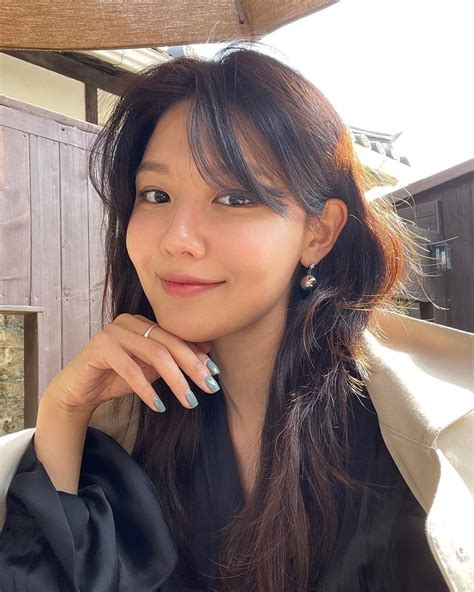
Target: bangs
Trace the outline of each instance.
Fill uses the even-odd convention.
[[[267,206],[283,217],[289,217],[289,202],[291,195],[275,156],[256,128],[236,107],[225,104],[219,104],[221,93],[216,93],[212,96],[201,97],[197,92],[189,101],[189,108],[187,112],[187,135],[189,146],[199,172],[208,184],[221,188],[244,189],[256,202]]]

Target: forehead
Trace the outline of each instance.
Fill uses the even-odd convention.
[[[177,142],[186,140],[188,109],[187,105],[183,103],[179,103],[172,106],[163,113],[156,124],[146,148],[147,150],[151,144],[158,146],[163,143]]]
[[[136,174],[146,170],[152,170],[167,174],[171,173],[174,167],[181,167],[187,164],[192,166],[194,160],[188,141],[188,122],[190,105],[188,101],[180,101],[169,108],[161,115],[148,141],[140,164],[137,169]],[[275,177],[277,167],[270,150],[263,140],[244,118],[236,116],[238,120],[234,122],[233,131],[246,162],[256,177],[263,181],[270,182],[274,185],[281,185]],[[208,158],[213,164],[219,168],[220,174],[224,173],[222,156],[217,153],[216,148],[209,150],[209,143],[204,133],[200,140],[200,148],[205,151]],[[158,162],[166,166],[149,165],[151,162]]]

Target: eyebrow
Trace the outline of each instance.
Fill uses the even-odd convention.
[[[150,171],[170,175],[170,170],[167,164],[156,161],[151,161],[143,161],[137,166],[135,174],[135,179],[141,171]],[[261,181],[266,190],[276,195],[283,195],[286,193],[274,188],[271,184],[268,186]],[[268,175],[264,175],[265,180],[269,180],[267,176]]]
[[[168,165],[155,161],[142,161],[136,169],[135,176],[138,176],[139,172],[148,170],[149,171],[156,172],[164,174],[170,174],[170,171]]]

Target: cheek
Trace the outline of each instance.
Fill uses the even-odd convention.
[[[145,264],[149,257],[149,253],[152,246],[152,236],[151,229],[141,221],[139,215],[132,215],[127,226],[126,239],[126,246],[128,254],[138,273]]]
[[[286,289],[299,259],[302,245],[302,234],[298,230],[278,221],[271,223],[257,225],[237,235],[227,235],[221,237],[218,252],[226,257],[225,265],[237,279],[240,288],[239,297],[248,300],[252,300],[254,305],[264,304],[279,297]]]
[[[127,229],[126,242],[128,252],[162,327],[188,341],[212,340],[238,330],[255,322],[283,298],[288,288],[291,276],[298,261],[302,244],[302,235],[298,228],[277,220],[260,220],[253,223],[227,225],[225,228],[217,223],[206,235],[209,260],[228,282],[226,286],[204,297],[193,300],[174,300],[165,295],[150,279],[154,276],[151,261],[156,261],[157,239],[158,234],[156,224],[146,224],[138,213],[131,218]]]

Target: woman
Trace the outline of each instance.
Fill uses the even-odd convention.
[[[91,176],[106,209],[106,280],[102,329],[52,381],[40,401],[36,430],[9,487],[6,522],[0,538],[1,585],[8,590],[164,591],[212,590],[299,591],[443,591],[449,589],[428,547],[424,529],[426,514],[401,475],[382,439],[376,414],[363,380],[368,376],[361,340],[375,307],[390,309],[403,292],[408,270],[420,271],[412,237],[387,201],[366,202],[363,180],[347,129],[326,98],[297,72],[261,51],[233,45],[209,61],[185,57],[146,69],[118,103],[106,128],[100,132],[91,155]],[[129,422],[138,417],[130,456],[114,439],[89,424],[105,403],[113,401],[115,415],[131,402]]]

